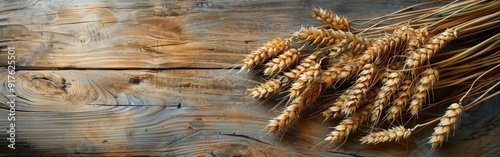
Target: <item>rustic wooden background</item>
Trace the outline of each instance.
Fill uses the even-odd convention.
[[[269,1],[191,0],[164,1],[160,0],[137,1],[133,0],[112,1],[96,0],[0,0],[0,72],[1,76],[0,127],[8,127],[7,115],[9,108],[6,104],[7,46],[16,48],[17,65],[16,82],[17,103],[16,110],[16,150],[7,149],[7,133],[0,133],[0,155],[17,154],[31,155],[52,154],[64,155],[129,156],[153,155],[170,156],[405,156],[423,156],[429,152],[430,146],[425,144],[432,128],[425,129],[411,139],[400,142],[371,146],[359,145],[356,138],[352,138],[341,147],[335,143],[321,143],[325,136],[335,124],[331,122],[321,123],[321,118],[309,118],[305,115],[290,128],[277,146],[279,136],[267,135],[263,128],[269,119],[277,115],[279,111],[269,112],[276,102],[255,100],[246,95],[245,89],[255,85],[250,74],[239,73],[235,70],[224,69],[239,62],[244,55],[275,36],[287,37],[302,25],[320,23],[310,17],[312,7],[321,7],[352,19],[374,17],[392,12],[420,2],[413,0],[369,1],[365,0],[347,1],[317,0],[273,0]],[[496,98],[464,114],[454,136],[432,155],[439,156],[499,156],[500,99]]]

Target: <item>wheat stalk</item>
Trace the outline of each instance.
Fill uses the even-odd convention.
[[[292,39],[296,39],[301,40],[306,42],[306,45],[315,45],[322,46],[331,45],[336,43],[339,42],[342,37],[341,35],[337,33],[338,31],[327,29],[313,28],[315,27],[306,26],[308,27],[302,27],[299,31],[294,33]]]
[[[403,64],[403,62],[398,60],[392,63],[387,66],[387,70],[392,71],[399,69]],[[388,71],[387,72],[388,74]]]
[[[303,59],[298,66],[297,66],[289,72],[284,73],[284,75],[292,80],[294,80],[298,79],[300,75],[308,69],[313,66],[320,61],[321,57],[321,53],[320,52],[316,52],[311,54],[307,57],[308,58]]]
[[[267,81],[264,83],[253,88],[246,90],[250,93],[248,94],[253,97],[258,99],[262,98],[266,98],[282,90],[282,88],[288,84],[288,78],[286,77],[281,76],[281,77]]]
[[[434,36],[421,47],[413,51],[408,52],[408,57],[405,62],[405,66],[404,64],[405,69],[412,69],[417,67],[429,61],[429,60],[434,54],[445,46],[445,44],[456,38],[456,33],[455,31],[451,29],[447,29],[447,30],[439,34]]]
[[[345,119],[337,125],[331,133],[329,133],[325,139],[325,141],[339,141],[347,137],[351,132],[355,131],[360,124],[364,122],[367,118],[369,113],[369,110],[374,106],[370,104],[367,104],[355,112],[352,117],[349,117]]]
[[[378,132],[371,133],[365,136],[360,139],[362,145],[363,144],[375,144],[379,143],[384,142],[398,141],[402,139],[407,139],[412,133],[413,129],[408,129],[403,126],[397,126],[392,128]]]
[[[248,54],[243,61],[243,66],[241,67],[241,71],[249,69],[253,69],[268,59],[273,57],[282,52],[288,49],[291,45],[291,44],[290,40],[277,37],[276,36],[273,40],[265,44],[257,50],[252,52],[249,56]]]
[[[363,123],[367,118],[369,114],[369,111],[373,108],[373,104],[369,103],[372,102],[376,95],[379,91],[379,88],[374,88],[367,92],[367,95],[363,101],[363,103],[368,103],[362,107],[355,112],[352,116],[345,119],[337,125],[331,133],[329,133],[325,139],[325,141],[339,141],[347,137],[349,134],[357,129],[359,125]]]
[[[269,121],[268,125],[264,128],[270,132],[274,132],[283,130],[283,129],[287,128],[292,121],[299,116],[300,112],[316,101],[316,100],[319,96],[321,94],[322,84],[318,82],[312,84],[309,88],[307,88],[305,92],[301,94],[291,102],[281,114],[275,118]]]
[[[313,10],[314,14],[313,17],[315,17],[319,20],[321,20],[330,27],[335,30],[348,31],[349,31],[349,27],[350,28],[348,20],[345,18],[341,18],[331,12],[327,12],[327,11],[320,8],[321,9],[315,9]]]
[[[329,29],[317,28],[308,26],[306,27],[301,27],[301,29],[293,34],[292,40],[301,40],[307,43],[305,45],[315,45],[321,47],[332,45],[334,45],[330,48],[337,52],[342,52],[346,50],[354,50],[358,51],[364,49],[369,44],[370,40],[357,36],[351,33],[352,32],[337,31]]]
[[[350,88],[349,93],[346,93],[346,100],[342,107],[342,113],[343,111],[345,115],[350,115],[354,113],[357,108],[361,105],[361,102],[363,98],[366,94],[370,87],[373,79],[372,76],[374,72],[374,68],[372,64],[366,64],[358,76],[358,78],[354,84]]]
[[[397,93],[394,97],[394,99],[391,103],[391,105],[387,111],[387,119],[390,120],[394,119],[400,116],[403,110],[405,109],[408,102],[410,98],[412,81],[409,79],[405,79],[400,86],[397,91]]]
[[[377,122],[380,118],[380,116],[390,99],[393,94],[398,88],[401,83],[402,79],[402,73],[398,72],[390,72],[386,78],[382,83],[383,83],[380,91],[374,101],[374,107],[371,111],[371,121],[373,122]]]
[[[306,69],[299,77],[299,78],[295,80],[295,81],[292,85],[289,90],[290,95],[290,99],[296,98],[299,95],[303,92],[305,88],[309,87],[311,84],[312,83],[320,78],[321,70],[321,63],[313,62],[312,62],[311,66]]]
[[[370,46],[371,42],[369,39],[358,36],[355,35],[349,32],[336,31],[340,34],[342,34],[342,38],[336,43],[332,45],[327,47],[326,49],[329,49],[330,53],[329,55],[332,56],[337,56],[345,52],[357,53],[365,50]]]
[[[448,108],[444,115],[440,118],[440,122],[436,128],[434,128],[434,132],[431,137],[428,143],[432,144],[433,149],[434,148],[442,144],[447,138],[451,130],[455,125],[461,114],[463,110],[463,106],[457,103],[452,103]]]
[[[484,96],[494,88],[489,88],[485,93],[462,109],[461,102],[470,93],[476,94],[490,83],[499,79],[500,75],[494,74],[486,79],[478,79],[499,66],[495,66],[482,74],[477,73],[499,63],[500,54],[497,54],[499,34],[485,33],[500,28],[498,6],[496,1],[463,1],[445,6],[412,11],[407,11],[410,7],[386,16],[378,23],[366,29],[351,27],[347,20],[322,9],[314,9],[314,17],[323,21],[325,25],[318,27],[307,26],[294,33],[290,39],[275,38],[245,58],[242,70],[253,69],[272,57],[273,59],[266,63],[264,75],[273,76],[269,81],[249,90],[250,95],[256,98],[264,98],[288,88],[290,100],[282,113],[268,122],[266,129],[270,132],[284,131],[302,111],[316,101],[323,91],[335,85],[336,90],[343,91],[334,101],[327,103],[327,109],[321,113],[327,118],[346,116],[326,137],[325,141],[340,141],[345,139],[369,118],[372,126],[380,126],[384,122],[379,122],[382,112],[386,111],[386,118],[393,121],[408,111],[412,116],[407,120],[418,119],[417,115],[428,100],[429,92],[433,89],[455,86],[461,87],[476,83],[481,84],[470,88],[457,103],[451,105],[442,117],[438,117],[409,129],[404,126],[397,126],[378,132],[371,133],[360,139],[362,144],[371,144],[406,139],[418,128],[440,121],[429,141],[434,148],[440,145],[448,136],[463,110],[466,110],[495,95],[500,95],[499,91],[485,98]],[[455,49],[435,55],[449,42],[457,38],[457,31],[460,35],[458,43],[466,41],[471,43],[481,42],[475,46],[463,45],[469,48]],[[433,102],[426,109],[458,100],[456,95]],[[383,21],[410,18],[394,24],[384,25]],[[302,53],[309,55],[305,59],[301,60],[297,66],[284,73],[299,60]],[[301,47],[297,49],[289,49],[292,42],[299,43]],[[436,68],[442,73],[440,82],[435,84],[440,76]],[[381,38],[380,34],[393,31]],[[322,59],[327,57],[329,57],[322,66]],[[379,70],[374,67],[386,67]],[[500,81],[493,86],[500,85]],[[351,80],[354,76],[358,78]]]
[[[395,30],[391,35],[381,39],[373,40],[371,46],[366,49],[361,55],[358,59],[357,62],[360,66],[362,66],[366,64],[371,63],[377,59],[381,61],[385,61],[391,54],[394,55],[405,48],[409,39],[409,37],[407,27],[402,27],[400,28]]]
[[[364,96],[362,103],[360,104],[366,104],[364,105],[371,104],[372,104],[375,99],[377,95],[380,91],[380,88],[376,86],[373,87],[367,92],[365,98]]]
[[[289,49],[282,54],[275,58],[274,58],[267,63],[265,64],[267,68],[264,71],[264,75],[274,75],[290,67],[292,64],[297,62],[300,56],[300,51],[299,51],[296,49]]]
[[[342,79],[349,79],[352,75],[354,73],[358,70],[358,67],[352,64],[356,59],[354,55],[346,55],[338,60],[340,61],[333,65],[323,72],[322,76],[322,80],[327,88],[330,88],[336,82]]]
[[[428,27],[424,27],[416,30],[412,29],[410,29],[409,34],[409,38],[408,45],[405,51],[408,53],[409,53],[416,50],[424,44],[427,40],[429,36]]]
[[[346,101],[346,95],[342,94],[336,99],[336,100],[331,103],[327,104],[327,106],[329,106],[326,110],[322,112],[322,114],[325,118],[326,119],[334,118],[340,116],[341,114],[342,107],[343,105]],[[350,89],[348,89],[343,92],[344,93],[349,92]]]
[[[412,99],[409,106],[408,111],[411,111],[412,116],[413,115],[417,115],[425,102],[428,93],[430,89],[432,89],[433,84],[437,81],[439,77],[439,73],[437,69],[429,68],[427,69],[421,73],[421,76],[412,92]]]

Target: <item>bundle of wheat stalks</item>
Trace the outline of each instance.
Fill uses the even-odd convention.
[[[377,130],[382,123],[389,123],[392,127],[378,132],[372,131],[360,139],[362,144],[376,144],[381,142],[396,141],[407,138],[419,128],[440,121],[428,141],[433,148],[445,141],[459,119],[461,113],[498,94],[490,92],[500,83],[500,72],[497,68],[500,64],[499,42],[500,12],[500,1],[489,1],[475,1],[453,2],[443,6],[413,10],[409,8],[420,7],[431,3],[418,4],[381,17],[365,20],[351,21],[322,9],[313,9],[314,17],[322,21],[324,25],[317,27],[310,26],[302,27],[289,38],[276,37],[244,58],[241,70],[263,69],[263,73],[268,79],[262,84],[248,90],[251,96],[259,99],[285,93],[289,99],[280,115],[270,120],[265,128],[270,132],[283,132],[308,106],[329,100],[320,112],[328,120],[334,118],[344,119],[335,126],[330,134],[326,135],[325,141],[343,141],[360,126],[371,126],[371,130]],[[395,121],[406,119],[417,119],[420,112],[443,105],[450,105],[441,117],[435,117],[422,123],[409,126],[395,126]],[[432,100],[432,91],[453,86],[455,91],[438,101]],[[463,99],[475,95],[476,99],[468,104],[463,104]],[[366,25],[379,21],[366,29],[355,28],[354,25]],[[321,96],[331,90],[337,94],[323,96]],[[389,20],[401,21],[384,25]]]

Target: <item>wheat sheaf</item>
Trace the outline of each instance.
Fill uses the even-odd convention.
[[[460,2],[454,1],[447,5],[425,8],[425,11],[407,9],[373,19],[352,21],[323,9],[313,9],[313,17],[323,22],[322,26],[304,26],[287,38],[276,37],[244,58],[241,70],[263,69],[263,75],[270,76],[266,82],[248,90],[250,96],[257,98],[270,98],[274,95],[285,95],[288,100],[281,114],[270,120],[265,128],[269,133],[284,132],[295,119],[308,116],[300,116],[302,112],[312,105],[324,105],[316,108],[321,110],[317,112],[325,117],[326,124],[333,119],[341,119],[325,137],[325,141],[334,142],[342,142],[360,127],[365,127],[368,133],[360,138],[361,144],[375,144],[383,142],[396,142],[409,138],[423,127],[439,122],[428,142],[433,149],[445,142],[459,121],[462,113],[499,94],[499,92],[492,92],[500,83],[500,41],[500,11],[500,1],[481,1],[474,0]],[[440,109],[444,105],[449,105],[441,116],[427,117],[424,123],[418,116],[430,109]],[[454,86],[455,93],[441,94],[439,98],[435,98],[433,92]],[[463,100],[473,95],[481,95],[468,104],[463,104]],[[381,24],[386,19],[400,19],[398,23]],[[360,28],[356,26],[374,24],[367,28]],[[379,126],[390,126],[385,129]],[[412,121],[417,123],[406,123]]]

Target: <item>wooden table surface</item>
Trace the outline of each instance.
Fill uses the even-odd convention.
[[[117,1],[91,0],[27,0],[21,1],[1,0],[0,5],[0,94],[0,127],[8,129],[7,113],[9,113],[7,84],[7,48],[16,47],[16,122],[16,150],[8,148],[8,136],[5,132],[0,134],[0,156],[12,154],[78,156],[140,156],[144,155],[163,156],[406,156],[423,156],[429,153],[431,145],[425,144],[433,128],[425,129],[408,140],[374,146],[360,145],[356,134],[344,143],[321,143],[335,122],[322,122],[322,117],[310,118],[305,114],[282,136],[267,134],[263,129],[269,119],[277,115],[280,110],[270,111],[277,101],[260,101],[247,96],[246,89],[261,81],[251,73],[242,73],[227,68],[240,62],[244,55],[276,36],[287,37],[303,25],[320,25],[311,16],[312,7],[321,7],[352,19],[377,17],[420,2],[418,1],[389,1],[275,0],[266,1],[194,0],[165,1],[155,0],[142,1],[128,0]],[[463,114],[456,131],[441,148],[433,152],[433,156],[498,156],[500,151],[499,131],[500,98],[497,97]]]

